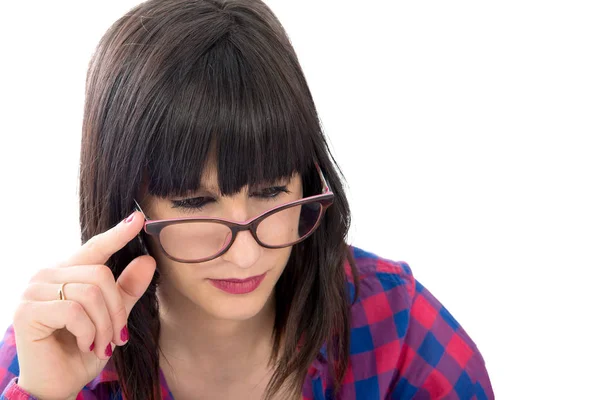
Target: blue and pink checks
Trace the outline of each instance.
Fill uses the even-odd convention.
[[[472,340],[444,306],[424,287],[413,276],[408,264],[385,259],[352,246],[359,273],[359,297],[351,307],[352,320],[350,362],[341,390],[337,398],[344,400],[372,400],[381,399],[404,400],[415,399],[474,400],[495,399],[483,358]],[[19,370],[14,337],[14,332],[11,325],[0,343],[0,400],[29,400],[34,398],[17,386]],[[303,400],[320,400],[333,399],[333,383],[324,347],[309,369],[303,388]],[[111,393],[109,389],[117,378],[113,365],[109,362],[103,372],[80,392],[77,400],[95,400],[122,399],[121,393]],[[161,384],[164,400],[173,400],[161,370]],[[355,291],[348,264],[346,264],[350,300],[354,299]]]

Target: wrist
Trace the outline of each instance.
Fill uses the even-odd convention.
[[[19,383],[19,377],[15,377],[7,383],[8,384],[0,394],[0,400],[38,400],[29,392],[22,387]]]
[[[10,388],[9,395],[6,400],[50,400],[50,398],[42,395],[36,390],[34,386],[30,385],[29,381],[20,376],[13,379],[13,386]],[[76,394],[71,396],[66,397],[59,400],[76,400],[77,396]],[[1,398],[2,400],[5,398]]]

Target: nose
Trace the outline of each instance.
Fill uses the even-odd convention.
[[[256,241],[249,230],[245,230],[237,233],[236,237],[228,251],[220,257],[224,260],[230,262],[242,268],[249,268],[254,265],[261,255],[263,248]],[[245,195],[245,190],[240,193],[227,200],[228,204],[228,209],[227,218],[236,221],[246,221],[252,214]]]
[[[230,262],[242,268],[249,268],[253,266],[261,255],[262,248],[256,241],[249,230],[238,232],[238,233],[234,241],[228,251],[221,256],[223,260]]]

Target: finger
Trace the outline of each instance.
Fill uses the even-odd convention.
[[[78,348],[83,352],[91,352],[90,347],[94,340],[95,334],[95,326],[81,305],[76,302],[65,300],[58,300],[54,301],[23,301],[17,308],[14,315],[14,320],[15,330],[19,330],[32,341],[36,341],[44,339],[51,335],[54,331],[65,328],[76,337]]]
[[[112,228],[91,238],[74,253],[66,262],[62,263],[63,266],[98,264],[105,264],[110,257],[132,240],[134,239],[144,226],[144,219],[141,213],[136,211],[127,219],[122,221]],[[131,221],[127,222],[130,217]]]
[[[51,283],[59,285],[66,282],[70,283],[65,286],[65,296],[68,299],[72,298],[66,292],[71,290],[71,283],[91,284],[97,286],[100,290],[108,313],[110,317],[112,332],[111,336],[113,343],[122,345],[126,342],[127,336],[125,328],[128,314],[125,307],[121,294],[117,287],[112,271],[106,265],[91,265],[87,266],[74,266],[68,267],[43,269],[37,272],[24,294],[28,298],[44,300],[58,299],[57,292],[46,291],[43,298],[30,293],[36,290],[34,283]]]
[[[123,271],[117,281],[117,286],[122,298],[128,315],[135,304],[148,288],[154,274],[156,267],[156,261],[150,256],[145,255],[135,258]]]
[[[63,291],[66,299],[80,304],[91,320],[95,327],[95,338],[93,341],[97,356],[106,359],[104,351],[113,339],[114,330],[113,326],[102,291],[98,286],[92,284],[76,283],[69,283],[64,286]],[[47,301],[54,298],[61,284],[45,283],[31,283],[25,291],[25,296],[32,301]]]

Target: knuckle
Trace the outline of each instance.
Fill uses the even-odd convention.
[[[101,283],[108,282],[114,282],[114,278],[112,272],[109,267],[108,267],[104,265],[96,265],[98,266],[94,266],[94,268],[92,272],[94,281]]]
[[[98,235],[94,236],[87,241],[84,245],[88,252],[96,253],[103,256],[105,252],[102,245],[102,237],[103,233]]]
[[[118,309],[114,314],[114,320],[117,322],[126,322],[127,316],[127,312],[125,306],[121,304]]]
[[[87,249],[92,250],[96,249],[98,245],[98,236],[94,236],[87,240],[87,241],[84,245]]]
[[[95,328],[95,332],[96,332],[95,336],[99,339],[100,342],[108,342],[112,340],[113,336],[113,329],[112,325],[110,321],[104,322],[104,321],[101,323],[96,323]]]
[[[99,287],[95,285],[91,284],[90,285],[86,285],[83,291],[85,298],[90,300],[93,304],[96,304],[102,301],[102,293]]]
[[[71,301],[69,301],[69,302],[66,313],[66,318],[69,320],[73,321],[77,321],[82,319],[85,313],[85,311],[82,305],[77,302]]]
[[[113,330],[112,323],[111,325],[109,321],[108,323],[106,323],[102,330],[103,336],[107,337],[108,338],[112,338],[113,334]]]

